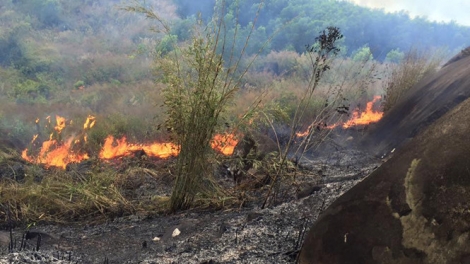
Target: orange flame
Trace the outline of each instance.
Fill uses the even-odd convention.
[[[59,142],[54,139],[54,133],[49,135],[49,139],[43,142],[38,154],[35,157],[28,155],[28,149],[22,150],[22,158],[32,163],[43,164],[47,167],[51,167],[52,166],[57,167],[66,168],[67,164],[81,161],[89,158],[88,154],[77,153],[72,150],[73,145],[78,143],[81,141],[77,138],[71,137],[64,143]],[[54,129],[59,135],[66,126],[66,119],[60,116],[56,116],[56,125]],[[31,144],[34,144],[39,135],[34,135]],[[46,119],[50,124],[50,115]],[[35,122],[38,124],[40,119],[38,117]]]
[[[96,120],[94,116],[90,115],[89,115],[86,120],[83,126],[83,128],[84,130],[92,128],[95,124]]]
[[[61,142],[58,136],[66,126],[66,119],[56,115],[56,123],[54,130],[58,133],[51,133],[49,139],[43,142],[39,150],[37,155],[30,154],[28,149],[22,150],[22,158],[32,163],[43,164],[47,167],[55,167],[66,168],[67,164],[79,162],[89,159],[89,155],[76,150],[78,145],[85,144],[81,142],[87,142],[87,136],[86,131],[95,125],[96,117],[89,115],[84,123],[82,133],[75,137],[71,137],[65,142]],[[149,156],[153,157],[166,158],[179,155],[180,148],[174,144],[170,143],[129,144],[125,136],[120,139],[116,139],[112,136],[108,136],[105,140],[104,144],[99,154],[99,158],[107,160],[119,157],[130,155],[136,151],[142,150]],[[238,142],[233,134],[216,134],[211,142],[211,147],[225,155],[231,155],[235,147]],[[39,135],[34,135],[31,144],[34,145]],[[50,117],[46,117],[47,122],[50,123]],[[40,119],[36,119],[37,125]],[[68,123],[72,124],[72,120]]]
[[[233,134],[223,134],[225,135],[220,134],[216,134],[211,142],[211,147],[215,150],[225,155],[232,155],[234,151],[235,146],[238,144],[238,141]]]
[[[307,129],[303,132],[297,132],[296,135],[298,137],[304,137],[308,136],[311,130],[312,126],[313,125],[309,125]]]
[[[43,142],[42,146],[39,153],[37,157],[32,157],[28,155],[28,149],[23,150],[22,154],[22,158],[32,163],[43,164],[47,167],[53,166],[56,167],[66,168],[67,164],[75,162],[79,162],[89,158],[87,154],[83,154],[75,153],[71,151],[73,138],[68,139],[64,144],[60,144],[55,140],[50,140]]]
[[[353,112],[352,118],[342,125],[343,128],[348,128],[353,126],[362,125],[369,125],[367,124],[378,122],[383,116],[383,112],[375,111],[373,110],[373,106],[377,101],[381,99],[381,96],[375,96],[373,100],[372,101],[367,103],[365,111],[361,112],[360,114],[358,109]]]
[[[381,96],[374,96],[374,99],[366,104],[366,108],[362,113],[357,109],[352,113],[352,117],[349,120],[342,124],[339,123],[327,126],[324,126],[324,128],[329,129],[333,129],[339,126],[345,129],[355,126],[362,125],[366,125],[377,122],[383,117],[383,112],[373,110],[373,106],[377,101],[381,99]],[[308,136],[312,128],[315,124],[311,124],[305,131],[296,133],[296,137],[304,137]]]
[[[63,129],[65,128],[66,124],[66,120],[65,118],[60,116],[56,116],[56,122],[57,124],[54,129],[60,134]]]
[[[144,144],[131,144],[127,143],[126,136],[115,140],[113,136],[108,136],[105,140],[105,142],[100,152],[99,157],[103,159],[112,159],[118,157],[130,155],[133,152],[137,151],[142,150],[149,156],[157,157],[162,158],[167,158],[171,156],[175,156],[179,154],[179,148],[175,145],[171,143],[154,143],[146,145]]]

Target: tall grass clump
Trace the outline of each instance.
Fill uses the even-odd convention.
[[[384,112],[386,112],[396,105],[407,91],[421,80],[427,75],[433,73],[441,63],[443,59],[442,52],[426,52],[422,53],[415,49],[411,49],[398,64],[391,64],[392,69],[390,76],[386,84],[385,89],[384,106],[383,104]]]
[[[183,45],[174,44],[172,51],[165,54],[157,54],[156,65],[167,86],[163,89],[164,99],[167,114],[166,127],[171,133],[173,140],[180,148],[176,166],[176,177],[170,201],[171,211],[179,210],[191,207],[197,198],[210,199],[219,197],[224,193],[213,180],[210,159],[213,152],[210,146],[211,140],[221,121],[221,116],[232,101],[240,86],[241,80],[251,63],[241,66],[240,62],[245,53],[251,34],[244,38],[244,44],[240,47],[239,27],[237,22],[233,25],[226,19],[227,5],[225,0],[215,2],[213,19],[205,26],[200,20],[194,27],[191,40]],[[144,6],[137,3],[125,10],[141,13],[161,24],[162,32],[168,35],[171,31],[167,23],[158,15]],[[256,17],[250,27],[251,33],[255,28]],[[236,18],[238,14],[230,14]]]

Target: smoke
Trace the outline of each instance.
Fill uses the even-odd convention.
[[[385,1],[379,0],[349,0],[357,4],[373,8],[378,8],[383,9],[388,12],[395,12],[404,10],[409,13],[411,17],[422,16],[420,17],[425,17],[432,21],[445,22],[449,22],[452,20],[462,25],[470,26],[470,16],[468,16],[468,12],[470,9],[470,1],[464,0],[448,0],[444,1],[440,0],[389,0]]]

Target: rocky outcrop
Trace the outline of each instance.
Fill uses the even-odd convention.
[[[444,67],[457,61],[468,56],[470,56],[470,47],[468,47],[464,49],[459,53],[455,56],[450,59],[443,67]]]
[[[299,256],[299,263],[470,263],[470,111],[470,98],[461,103],[444,115],[402,148],[396,151],[394,155],[373,173],[334,202],[322,215],[308,233]],[[462,84],[467,84],[466,90],[470,90],[469,80],[452,79],[448,75],[447,87],[455,86],[463,92]],[[458,77],[461,73],[457,68],[454,76]]]
[[[372,153],[378,156],[388,153],[395,148],[399,148],[403,143],[407,142],[417,135],[427,127],[457,105],[462,102],[470,96],[470,56],[464,56],[452,62],[435,74],[425,78],[408,92],[399,103],[390,110],[378,123],[371,127],[362,140],[362,145],[368,149]],[[470,53],[470,48],[466,48],[462,54]]]

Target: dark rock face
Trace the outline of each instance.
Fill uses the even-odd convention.
[[[468,48],[463,49],[460,53],[451,58],[444,66],[444,67],[450,64],[459,60],[468,56],[470,56],[470,47],[466,47]]]
[[[470,98],[458,105],[397,151],[393,157],[386,162],[368,177],[335,201],[323,214],[309,231],[299,256],[299,263],[469,263],[470,255]],[[466,61],[468,66],[469,60],[463,59],[455,63]],[[449,84],[460,81],[448,80]],[[468,86],[470,80],[464,80]],[[454,73],[459,77],[460,71]]]
[[[470,96],[470,55],[470,46],[448,62],[440,71],[433,75],[427,77],[407,93],[401,102],[394,107],[385,115],[383,119],[370,129],[362,141],[362,145],[366,147],[374,154],[380,156],[398,147],[403,143],[408,141],[417,135],[427,127],[457,105],[462,102]]]

